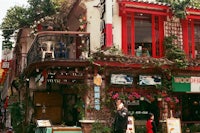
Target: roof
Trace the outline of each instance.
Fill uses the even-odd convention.
[[[168,3],[162,2],[158,2],[150,0],[118,0],[118,2],[137,2],[141,3],[152,4],[166,6],[170,6],[170,4]]]
[[[151,4],[163,6],[169,6],[170,8],[171,4],[164,2],[158,2],[155,0],[118,0],[118,2],[135,2],[142,3]],[[188,6],[189,9],[195,9],[199,10],[200,8],[193,6]]]

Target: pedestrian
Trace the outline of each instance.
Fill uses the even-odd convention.
[[[119,98],[116,102],[117,109],[115,118],[114,123],[114,133],[126,133],[128,120],[128,110],[124,105],[123,101],[120,99]]]
[[[149,113],[148,116],[148,118],[146,124],[146,132],[149,133],[157,133],[156,125],[154,119],[154,114],[153,113]]]

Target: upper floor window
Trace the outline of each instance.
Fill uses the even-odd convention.
[[[122,47],[123,51],[125,54],[134,56],[143,57],[147,56],[150,57],[161,57],[163,53],[163,48],[164,28],[164,20],[162,16],[152,15],[153,14],[135,13],[128,13],[123,19],[122,24],[124,29],[122,34],[124,34],[122,39],[123,39]]]
[[[183,30],[184,49],[189,59],[190,58],[195,58],[200,59],[200,20],[194,19],[187,19],[189,20],[184,20],[182,24]]]
[[[134,29],[135,29],[135,55],[138,56],[152,56],[152,30],[151,25],[152,25],[151,21],[151,17],[150,15],[139,13],[141,14],[135,14]]]

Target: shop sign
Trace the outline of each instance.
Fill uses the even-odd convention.
[[[174,76],[172,79],[172,83],[173,91],[178,92],[200,92],[200,77],[196,77],[184,76]]]
[[[129,100],[125,103],[128,105],[140,105],[140,104],[139,100],[129,101],[131,100]]]
[[[65,73],[61,72],[49,72],[47,75],[47,81],[48,83],[52,83],[67,84],[82,83],[84,79],[84,73],[82,72],[78,72],[78,73],[74,71],[75,72],[70,71],[72,72],[63,72]]]

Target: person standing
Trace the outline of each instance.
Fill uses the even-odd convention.
[[[116,102],[117,110],[114,123],[114,133],[126,133],[128,120],[128,110],[124,105],[122,100],[120,99],[119,98]]]
[[[150,113],[149,114],[146,124],[146,129],[147,133],[157,133],[156,125],[154,119],[154,114]]]

